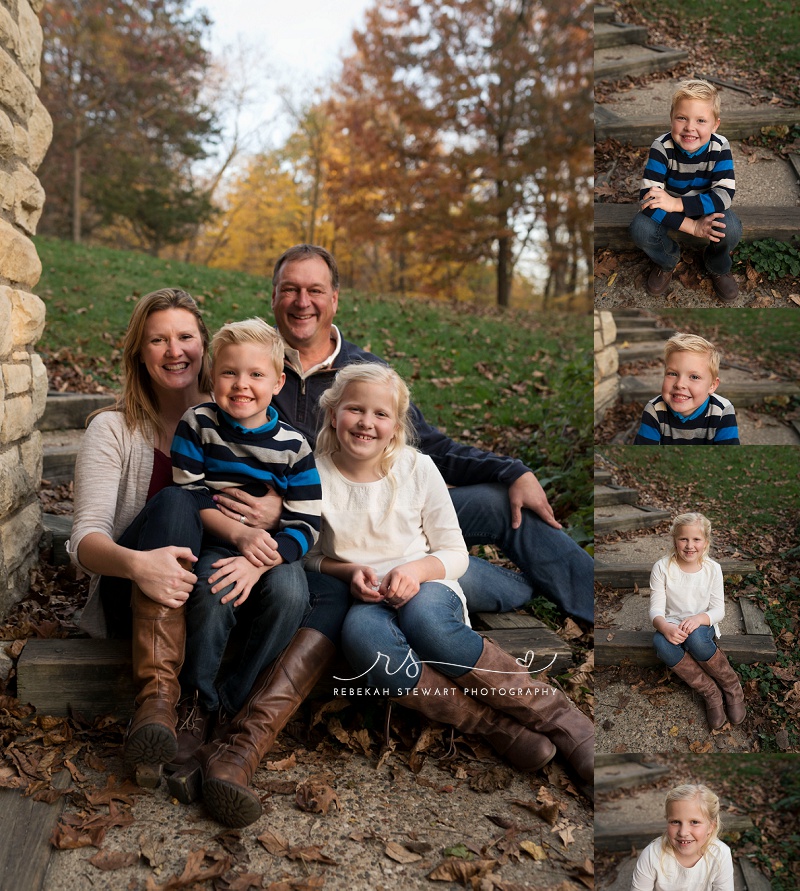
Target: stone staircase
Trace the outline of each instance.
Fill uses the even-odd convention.
[[[784,420],[754,410],[742,411],[780,397],[800,397],[800,381],[775,381],[757,373],[726,365],[724,359],[720,372],[721,384],[718,393],[731,401],[736,407],[742,445],[800,445],[800,421],[791,418]],[[645,310],[613,310],[617,331],[617,345],[620,366],[639,361],[662,360],[665,341],[675,333],[674,329],[661,327],[654,316]],[[647,368],[640,373],[623,375],[620,380],[619,399],[622,404],[637,403],[643,405],[661,391],[662,377],[660,369]],[[630,427],[619,431],[610,439],[611,444],[632,444],[639,424],[637,419]]]
[[[614,878],[606,881],[598,880],[596,886],[599,891],[629,891],[633,872],[638,855],[644,847],[663,833],[665,825],[663,816],[666,786],[662,783],[658,789],[652,786],[674,772],[673,767],[652,761],[645,755],[633,755],[597,754],[595,766],[595,850],[614,853],[633,851],[630,857],[622,860]],[[770,891],[771,883],[752,862],[743,857],[734,860],[734,891]],[[729,803],[722,801],[723,842],[728,834],[736,836],[754,828],[752,820]],[[622,797],[614,793],[624,789],[627,793]]]
[[[595,6],[595,32],[601,40],[595,44],[595,80],[616,80],[629,76],[639,76],[658,71],[668,71],[686,60],[687,52],[647,44],[646,29],[615,21],[613,9]],[[655,104],[653,110],[630,117],[611,108],[612,103],[595,104],[595,142],[610,138],[634,146],[649,146],[653,139],[666,129],[668,101],[665,95]],[[789,242],[800,230],[800,209],[793,200],[778,208],[765,203],[748,204],[738,200],[733,207],[743,224],[745,242],[768,238]],[[762,127],[792,126],[800,123],[800,108],[777,108],[765,102],[756,107],[732,107],[724,96],[721,132],[732,142],[760,133]],[[616,250],[627,250],[634,247],[628,233],[628,225],[638,210],[638,204],[594,203],[594,243],[596,248],[606,247]],[[800,155],[792,155],[789,162],[772,162],[785,166],[782,176],[797,193],[797,180],[800,175]],[[685,233],[677,233],[678,241],[689,244],[703,244]],[[735,91],[736,86],[719,84]]]
[[[672,518],[669,512],[637,505],[637,493],[633,489],[616,486],[610,473],[601,469],[595,473],[595,532],[599,535],[614,532],[640,531],[647,533],[632,540],[605,543],[598,540],[595,547],[595,581],[615,590],[615,599],[620,608],[610,617],[596,615],[595,662],[596,666],[615,666],[624,659],[641,666],[660,666],[652,645],[652,631],[648,615],[649,579],[652,566],[669,549],[669,534],[647,532]],[[741,597],[737,602],[726,596],[726,615],[721,628],[724,650],[735,663],[772,662],[777,656],[775,642],[759,608],[753,601]],[[742,576],[756,569],[752,561],[740,559],[720,559],[724,577]]]

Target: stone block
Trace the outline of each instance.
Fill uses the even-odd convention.
[[[5,112],[0,109],[0,159],[5,160],[12,158],[17,154],[15,143],[15,127],[11,120]]]
[[[0,517],[4,517],[22,504],[29,501],[35,490],[31,490],[31,480],[22,464],[19,449],[13,445],[0,452]]]
[[[30,391],[32,380],[31,367],[27,364],[15,363],[15,364],[2,364],[2,375],[5,387],[6,394],[11,395],[17,395]]]
[[[31,353],[32,399],[35,422],[38,422],[45,412],[47,402],[48,382],[47,369],[41,357],[36,353]]]
[[[595,366],[595,380],[606,378],[617,373],[619,365],[618,356],[618,352],[615,347],[610,347],[594,354]]]
[[[26,394],[4,400],[5,411],[2,424],[0,428],[0,445],[12,443],[26,437],[33,431],[35,422],[31,396]]]
[[[0,553],[2,553],[5,570],[10,575],[26,563],[31,554],[36,553],[42,530],[42,509],[37,499],[14,513],[7,516],[0,523]]]
[[[604,349],[605,345],[603,341],[602,332],[601,330],[596,330],[594,333],[594,353],[596,354],[600,352]]]
[[[619,380],[616,376],[607,379],[601,382],[594,387],[594,424],[597,425],[602,421],[606,411],[617,399],[619,387]]]
[[[36,92],[34,86],[19,67],[15,59],[4,49],[0,46],[0,105],[8,110],[22,121],[27,121],[35,108]]]
[[[23,231],[30,235],[34,235],[44,206],[45,196],[44,190],[36,176],[22,164],[18,163],[13,175],[14,195],[13,207],[14,221]]]
[[[53,132],[53,126],[51,116],[37,96],[33,111],[27,122],[27,131],[28,147],[26,153],[19,156],[26,160],[31,171],[36,172],[43,160],[51,143]]]
[[[600,325],[604,344],[609,345],[615,342],[617,334],[617,327],[612,313],[607,311],[602,311],[597,314],[600,316]]]
[[[18,6],[19,24],[19,35],[18,54],[23,71],[31,81],[34,87],[38,90],[41,85],[41,77],[40,64],[43,42],[43,31],[37,15],[28,3],[23,1]]]
[[[20,28],[8,9],[4,6],[0,6],[0,44],[14,54],[19,55],[20,39]]]
[[[12,333],[14,345],[19,347],[33,345],[38,341],[44,330],[46,307],[42,300],[35,294],[19,290],[13,290],[12,301]]]
[[[0,277],[14,284],[18,283],[26,287],[34,287],[41,277],[42,265],[32,241],[4,220],[0,220]]]
[[[32,491],[38,493],[42,476],[43,453],[42,434],[36,429],[28,439],[22,441],[19,445],[22,463]]]
[[[13,348],[13,341],[11,327],[11,321],[13,309],[13,289],[0,285],[0,357],[5,357],[10,354]]]

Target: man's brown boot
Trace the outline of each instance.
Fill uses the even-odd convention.
[[[217,743],[210,743],[201,748],[197,756],[203,771],[203,798],[214,819],[228,826],[242,827],[254,822],[262,815],[261,799],[248,787],[263,756],[271,749],[278,735],[333,663],[336,651],[333,643],[317,630],[301,627],[277,660],[259,676],[247,701],[230,724],[227,736]]]
[[[705,701],[708,725],[713,729],[719,729],[726,721],[722,694],[716,683],[703,670],[690,654],[686,653],[676,665],[671,666],[671,670],[689,686],[699,692]]]
[[[464,733],[480,735],[500,754],[516,767],[525,770],[540,770],[555,756],[556,749],[546,736],[533,732],[521,724],[472,697],[465,695],[459,680],[448,678],[423,663],[419,680],[413,692],[393,699],[402,706],[420,712],[430,719],[451,725]]]
[[[724,653],[718,648],[713,657],[706,661],[697,661],[704,672],[714,679],[723,692],[725,701],[725,710],[730,723],[736,725],[743,722],[746,714],[743,692],[739,678],[729,663]]]
[[[646,284],[646,290],[653,296],[663,296],[667,291],[673,275],[674,269],[666,269],[661,267],[654,263],[649,274]]]
[[[498,711],[502,711],[527,728],[547,737],[585,783],[594,784],[594,723],[567,699],[560,690],[541,681],[534,680],[523,666],[490,639],[484,638],[482,654],[473,669],[454,680],[470,696],[480,699]]]
[[[716,294],[723,303],[728,304],[735,302],[739,292],[738,285],[732,274],[728,273],[718,275],[710,274],[713,287]]]
[[[180,696],[179,674],[184,658],[186,632],[184,607],[170,608],[157,603],[148,597],[134,584],[132,588],[132,658],[137,707],[128,731],[125,747],[125,761],[134,764],[158,764],[170,762],[175,756],[177,749],[176,731],[177,717],[176,707]]]

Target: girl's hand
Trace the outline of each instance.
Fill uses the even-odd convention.
[[[184,561],[186,565],[193,564],[197,559],[187,547],[169,546],[148,551],[141,552],[140,566],[136,566],[136,572],[132,580],[146,596],[155,602],[170,608],[177,608],[185,603],[197,581],[197,577],[189,570],[184,568],[179,561]]]
[[[678,627],[685,632],[687,636],[701,626],[709,624],[708,621],[703,623],[702,619],[707,617],[700,614],[688,617],[682,621]]]
[[[278,563],[281,559],[277,550],[277,544],[270,534],[262,529],[242,525],[242,529],[237,531],[234,542],[237,550],[255,567],[270,568]]]
[[[358,567],[354,570],[350,580],[350,589],[351,593],[355,598],[364,602],[373,603],[380,602],[384,598],[378,591],[378,580],[377,575],[373,568],[366,566]]]
[[[662,633],[669,642],[675,645],[679,645],[683,643],[689,634],[682,630],[680,626],[668,623],[669,627],[663,629]]]
[[[403,606],[418,593],[420,586],[419,578],[406,564],[390,571],[384,578],[379,591],[386,603],[397,609]]]
[[[216,572],[208,579],[213,594],[217,594],[228,586],[233,585],[232,589],[221,599],[220,603],[227,603],[236,598],[232,606],[237,607],[246,601],[253,586],[267,569],[263,567],[256,567],[246,559],[240,556],[220,559],[211,566]]]
[[[273,530],[278,527],[283,505],[283,498],[271,489],[264,496],[256,497],[238,488],[227,488],[214,495],[213,499],[223,515],[250,527],[265,530]]]

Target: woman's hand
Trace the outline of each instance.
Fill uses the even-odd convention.
[[[387,604],[397,609],[403,606],[418,593],[420,586],[420,580],[409,564],[404,564],[391,570],[384,578],[378,591],[383,597]]]
[[[266,570],[262,567],[257,567],[241,556],[219,559],[211,567],[216,571],[208,579],[213,594],[217,594],[228,586],[233,585],[232,589],[221,598],[221,603],[227,603],[234,599],[233,607],[238,607],[246,601],[253,587]]]
[[[278,527],[283,505],[283,498],[271,489],[263,496],[257,497],[249,494],[241,489],[233,488],[226,488],[212,498],[224,516],[251,527],[263,530],[273,530]]]
[[[255,567],[270,568],[281,561],[277,548],[277,544],[269,533],[261,529],[243,526],[240,531],[237,527],[234,543],[238,551]]]
[[[351,593],[355,598],[364,602],[373,603],[379,602],[383,600],[383,595],[378,592],[378,586],[379,588],[377,575],[372,567],[364,566],[355,567],[350,578],[350,589]]]
[[[169,546],[148,551],[136,552],[137,558],[132,580],[146,596],[155,602],[171,608],[177,608],[185,603],[197,581],[197,577],[189,570],[184,568],[179,561],[184,561],[188,566],[197,560],[189,548],[183,547]]]

